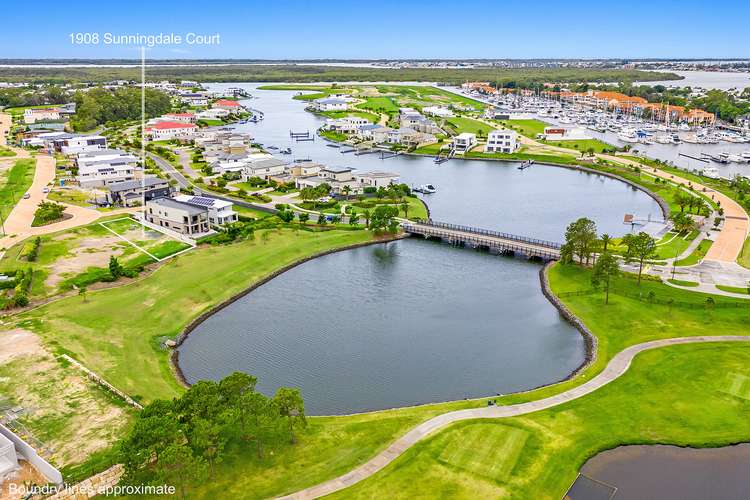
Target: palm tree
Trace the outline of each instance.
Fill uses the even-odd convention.
[[[402,202],[400,206],[401,210],[404,214],[404,218],[408,218],[409,205],[408,202],[404,201],[405,202]]]
[[[347,198],[347,200],[351,191],[351,187],[349,185],[345,185],[342,189],[342,191]]]
[[[362,216],[365,218],[366,228],[369,228],[370,224],[371,215],[371,211],[369,209],[365,209],[362,213]]]
[[[603,246],[603,251],[607,251],[608,245],[612,240],[611,236],[605,233],[601,235],[601,242]]]

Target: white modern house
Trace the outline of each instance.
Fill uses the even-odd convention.
[[[397,182],[399,178],[399,174],[381,171],[373,171],[371,172],[355,173],[354,178],[355,176],[356,181],[366,187],[373,187],[375,188],[386,187]]]
[[[548,140],[558,140],[562,141],[569,140],[585,140],[593,138],[587,134],[585,129],[580,127],[574,127],[570,128],[553,126],[555,127],[545,127],[543,134],[539,134],[541,139]]]
[[[175,122],[191,124],[196,123],[197,119],[196,114],[188,112],[184,113],[168,113],[162,116],[159,121]]]
[[[199,207],[170,198],[156,198],[146,202],[145,211],[145,218],[147,222],[187,236],[196,237],[202,236],[209,232],[208,210],[204,207]]]
[[[173,200],[200,208],[204,208],[207,212],[208,219],[210,226],[221,226],[228,223],[236,222],[238,219],[238,215],[233,209],[233,203],[225,200],[204,196],[178,195]]]
[[[357,138],[367,141],[371,141],[377,143],[381,143],[387,141],[388,137],[388,133],[393,129],[376,124],[368,124],[366,125],[360,126],[356,133]]]
[[[14,443],[2,434],[0,434],[0,483],[1,485],[5,475],[18,469],[19,465]]]
[[[347,116],[347,117],[336,119],[327,119],[325,126],[326,129],[338,132],[349,134],[355,133],[359,128],[370,124],[370,121],[364,118],[353,116]]]
[[[336,98],[328,97],[326,98],[317,99],[313,101],[313,107],[318,111],[342,111],[348,108],[348,101],[342,98]]]
[[[453,117],[454,113],[446,107],[440,106],[428,106],[422,108],[422,112],[426,115],[439,117],[444,118]]]
[[[88,188],[101,187],[118,182],[135,180],[142,178],[142,171],[138,164],[138,158],[131,154],[121,150],[113,149],[102,149],[94,151],[83,152],[78,155],[74,163],[78,170],[76,179],[82,187]]]
[[[485,151],[489,153],[512,153],[517,149],[518,145],[517,139],[518,135],[515,131],[509,130],[493,130],[488,133]]]
[[[209,99],[206,95],[194,93],[185,93],[180,96],[180,100],[184,103],[194,107],[201,107],[208,106]]]
[[[454,149],[458,152],[466,152],[472,149],[477,143],[476,134],[472,133],[464,132],[454,137],[453,141]]]

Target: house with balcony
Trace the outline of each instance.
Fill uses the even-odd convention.
[[[348,100],[341,98],[328,97],[314,100],[312,105],[315,110],[320,112],[333,111],[345,111],[348,107]]]
[[[454,137],[453,141],[453,145],[454,149],[457,153],[464,153],[470,151],[477,143],[476,134],[472,133],[464,132]]]
[[[155,198],[167,197],[171,195],[173,191],[167,180],[154,176],[147,176],[139,180],[123,181],[111,183],[105,186],[107,190],[106,197],[107,204],[127,207],[140,206],[145,202]]]
[[[504,130],[493,130],[488,133],[485,151],[489,153],[514,153],[518,147],[518,135],[515,131],[502,129]]]
[[[171,198],[164,197],[162,198],[155,198],[146,202],[144,216],[147,222],[155,225],[193,238],[202,236],[208,233],[210,228],[207,208],[200,207]]]
[[[192,140],[198,127],[192,123],[186,123],[174,121],[161,121],[145,128],[145,134],[153,140],[156,141],[176,139],[186,141]]]
[[[116,149],[101,149],[78,154],[74,164],[77,169],[76,179],[82,187],[89,188],[104,187],[113,183],[136,180],[142,178],[142,170],[138,165],[139,159],[130,153]]]
[[[206,210],[208,219],[210,226],[222,226],[228,223],[237,222],[238,218],[237,214],[233,209],[233,204],[232,202],[216,198],[204,196],[182,195],[177,195],[173,200]]]

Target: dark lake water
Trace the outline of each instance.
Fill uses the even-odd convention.
[[[413,239],[328,255],[292,269],[221,311],[196,328],[180,348],[180,365],[190,383],[203,378],[217,379],[238,369],[260,377],[259,389],[270,393],[280,386],[301,386],[309,414],[337,414],[483,396],[528,389],[564,378],[584,360],[584,347],[580,335],[558,315],[539,290],[539,265]],[[521,171],[514,164],[483,161],[453,161],[437,166],[428,158],[401,157],[382,161],[376,157],[344,155],[320,142],[291,143],[288,129],[314,131],[321,120],[305,111],[302,103],[292,100],[290,92],[258,91],[248,104],[267,113],[262,124],[239,125],[265,144],[292,148],[295,155],[331,165],[350,165],[362,170],[387,170],[399,173],[403,182],[413,185],[434,183],[439,191],[426,198],[434,219],[477,226],[561,241],[567,224],[581,215],[593,218],[603,233],[622,234],[629,228],[621,223],[624,213],[660,216],[658,205],[648,196],[616,180],[561,168],[537,166]]]
[[[616,487],[615,500],[734,500],[750,498],[750,443],[735,446],[712,449],[695,449],[670,446],[625,446],[603,452],[586,462],[581,472],[589,477]]]

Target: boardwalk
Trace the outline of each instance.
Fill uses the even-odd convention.
[[[546,260],[559,260],[561,244],[555,242],[489,230],[440,222],[431,221],[422,223],[410,223],[403,226],[405,232],[426,237],[439,238],[449,243],[466,245],[472,247],[481,247],[500,253],[523,254],[530,258],[534,257]]]
[[[429,435],[453,423],[465,420],[485,418],[505,418],[523,415],[557,406],[574,400],[589,394],[622,376],[628,369],[634,357],[638,354],[647,350],[681,344],[709,342],[750,342],[750,336],[697,336],[657,340],[634,345],[625,349],[614,356],[603,371],[585,383],[572,389],[544,399],[507,406],[492,406],[454,411],[434,417],[417,426],[397,440],[376,456],[357,468],[339,477],[281,498],[294,499],[309,499],[321,497],[349,487],[377,473],[415,444]]]

